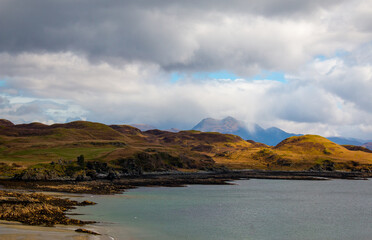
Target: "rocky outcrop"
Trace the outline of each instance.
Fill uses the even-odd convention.
[[[22,193],[6,191],[0,191],[0,220],[15,221],[30,225],[39,225],[52,226],[57,224],[70,225],[83,225],[89,223],[94,223],[91,221],[83,221],[69,218],[65,215],[67,210],[77,206],[91,205],[96,203],[86,201],[82,202],[73,201],[68,199],[60,198],[55,197],[39,193]]]
[[[43,169],[31,168],[23,171],[19,174],[15,175],[14,179],[27,180],[32,180],[36,181],[45,180],[68,180],[71,178],[63,174],[60,174],[56,171],[52,169]]]
[[[102,235],[100,234],[90,230],[79,228],[80,229],[76,229],[75,232],[84,233],[95,235]]]

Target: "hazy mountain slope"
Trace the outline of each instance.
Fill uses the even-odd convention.
[[[157,129],[156,127],[151,125],[145,124],[131,124],[130,126],[137,128],[142,131],[152,130],[153,129]]]
[[[212,118],[208,118],[204,119],[195,126],[192,130],[197,130],[205,132],[216,132],[234,134],[239,136],[247,140],[252,140],[263,143],[269,145],[275,145],[286,138],[297,135],[295,134],[288,133],[278,128],[272,127],[273,128],[264,129],[255,123],[250,129],[242,122],[235,119],[231,117],[228,117],[221,120],[217,120]]]
[[[365,142],[362,146],[371,150],[372,150],[372,142],[367,142],[366,144]]]
[[[366,141],[362,140],[353,138],[334,137],[327,137],[327,139],[329,139],[331,141],[341,145],[352,145],[361,146]]]

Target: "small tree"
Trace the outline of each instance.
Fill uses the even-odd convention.
[[[84,167],[85,164],[84,155],[81,155],[77,157],[77,162],[80,167]]]

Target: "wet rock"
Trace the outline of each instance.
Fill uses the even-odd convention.
[[[82,225],[94,222],[88,221],[83,221],[66,217],[66,211],[76,206],[90,205],[95,204],[89,201],[83,202],[78,202],[67,199],[54,197],[39,193],[31,193],[33,194],[5,191],[0,191],[0,220],[15,221],[30,225],[36,225],[53,226],[57,224],[72,225]]]
[[[102,235],[100,234],[90,230],[79,228],[80,229],[76,229],[75,232],[84,233],[95,235]]]

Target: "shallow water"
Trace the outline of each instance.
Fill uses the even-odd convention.
[[[235,185],[192,185],[184,188],[146,187],[131,190],[121,195],[109,196],[94,196],[88,200],[97,201],[98,205],[79,208],[77,212],[87,214],[79,218],[100,221],[108,233],[116,239],[212,239],[299,239],[306,240],[321,239],[332,240],[353,239],[364,240],[371,239],[372,233],[372,182],[344,180],[320,181],[268,180],[253,180],[237,181]]]

